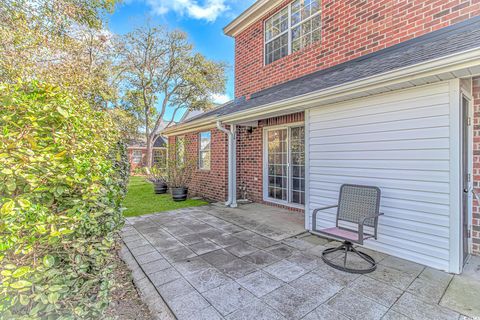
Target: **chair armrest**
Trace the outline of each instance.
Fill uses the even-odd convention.
[[[369,219],[375,218],[374,229],[374,234],[375,240],[377,237],[377,231],[378,217],[382,215],[383,215],[383,213],[379,213],[379,214],[370,215],[365,217],[359,224],[358,230],[359,240],[360,243],[363,243],[363,229],[365,221]]]
[[[362,227],[367,219],[377,218],[382,215],[383,215],[383,213],[379,213],[379,214],[370,215],[365,217],[360,223],[361,226],[362,224]]]
[[[333,205],[331,206],[330,206],[319,208],[313,210],[312,221],[312,230],[316,231],[316,219],[318,212],[324,210],[334,208],[339,206],[337,205]]]

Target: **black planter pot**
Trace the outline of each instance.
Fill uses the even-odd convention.
[[[155,182],[154,185],[154,190],[155,194],[165,194],[167,191],[168,187],[166,183],[162,182]]]
[[[184,201],[187,199],[188,189],[189,188],[183,187],[180,187],[176,188],[171,188],[172,198],[173,200],[177,202]]]

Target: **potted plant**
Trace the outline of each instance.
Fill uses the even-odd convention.
[[[177,202],[186,200],[188,195],[188,183],[191,178],[194,166],[191,162],[184,161],[178,162],[174,160],[170,160],[167,167],[166,181],[170,188],[171,189],[172,199]]]
[[[154,190],[155,194],[164,194],[167,192],[168,188],[165,177],[166,173],[166,170],[156,166],[153,167],[149,169],[146,169],[147,175],[147,180],[154,184]]]

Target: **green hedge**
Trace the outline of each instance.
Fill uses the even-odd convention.
[[[126,192],[126,181],[128,177],[128,163],[124,146],[119,141],[118,131],[106,111],[94,111],[89,105],[62,91],[58,88],[33,82],[28,84],[0,85],[0,293],[0,317],[7,319],[46,319],[99,318],[108,304],[109,292],[113,285],[114,249],[117,239],[117,232],[123,224],[121,202]]]

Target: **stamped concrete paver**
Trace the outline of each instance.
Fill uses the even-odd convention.
[[[225,318],[228,320],[245,320],[249,319],[256,320],[286,320],[286,318],[282,316],[279,312],[273,309],[264,303],[257,301],[247,306],[232,313]]]
[[[309,292],[304,290],[298,289],[287,284],[264,296],[261,300],[271,307],[277,310],[288,319],[300,319],[316,308],[319,304],[316,299],[312,298]]]
[[[189,319],[194,319],[192,316],[199,312],[207,308],[211,305],[198,293],[194,291],[186,295],[176,298],[171,301],[170,306],[172,310],[175,314],[178,320]]]
[[[392,310],[407,316],[413,319],[434,319],[438,320],[457,319],[459,318],[460,314],[456,312],[440,306],[436,304],[430,304],[423,301],[419,299],[415,296],[407,292],[402,295],[402,297],[393,305]]]
[[[480,257],[471,257],[469,264],[465,269],[465,273],[459,276],[455,276],[450,283],[444,295],[441,300],[440,305],[456,311],[475,319],[480,319],[480,305],[479,301],[480,293]]]
[[[189,275],[187,277],[188,282],[196,289],[201,293],[206,291],[217,287],[223,285],[232,281],[229,277],[223,274],[223,273],[212,267],[212,268],[205,269]]]
[[[265,267],[276,262],[280,260],[281,259],[272,254],[265,251],[257,251],[253,253],[243,257],[243,260],[254,264],[258,267],[261,268]]]
[[[342,314],[325,305],[322,305],[311,312],[301,320],[348,320],[351,319]]]
[[[238,257],[242,257],[252,253],[259,250],[255,247],[250,245],[245,242],[241,242],[239,243],[234,245],[226,248],[227,251]]]
[[[238,284],[234,283],[231,283],[215,288],[204,293],[204,297],[224,316],[229,314],[248,305],[256,300],[253,294],[243,288]]]
[[[275,263],[263,269],[263,270],[272,275],[280,279],[285,282],[289,282],[294,280],[298,278],[308,271],[297,264],[286,260],[282,260]]]
[[[284,282],[265,272],[261,271],[256,272],[252,273],[241,278],[236,280],[237,282],[252,293],[257,297],[261,297],[282,286]]]
[[[465,270],[465,275],[455,276],[411,262],[367,249],[362,249],[378,261],[377,271],[364,275],[352,274],[333,269],[320,259],[324,249],[340,245],[335,241],[329,241],[307,233],[303,229],[303,222],[298,225],[293,213],[257,205],[228,209],[215,205],[205,207],[183,209],[127,219],[126,225],[121,234],[125,244],[122,248],[122,255],[131,269],[135,282],[156,319],[173,319],[174,314],[179,320],[254,319],[271,319],[275,320],[296,319],[312,320],[319,319],[381,319],[385,320],[424,319],[459,319],[463,320],[480,318],[478,295],[480,291],[480,259],[474,259]],[[362,264],[361,259],[350,259],[353,265]]]
[[[345,289],[328,302],[327,305],[338,312],[345,314],[349,317],[353,319],[357,319],[361,320],[366,319],[381,319],[385,313],[390,309],[370,299],[363,295],[353,291],[349,289]]]

